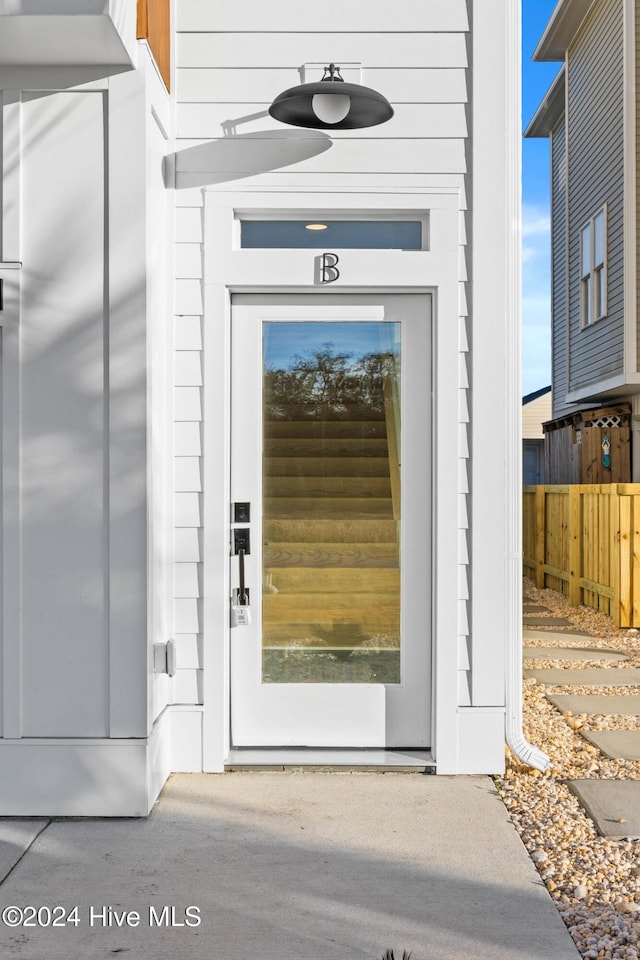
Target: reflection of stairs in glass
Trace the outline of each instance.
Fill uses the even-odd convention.
[[[384,412],[371,414],[358,408],[338,414],[324,413],[321,419],[310,419],[305,408],[279,409],[277,417],[265,421],[264,478],[264,569],[273,592],[264,592],[264,645],[276,647],[292,639],[306,646],[348,648],[377,645],[376,636],[388,650],[399,647],[400,581],[397,523],[393,511],[388,440]]]

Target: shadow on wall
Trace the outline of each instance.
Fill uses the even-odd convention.
[[[269,129],[245,134],[228,136],[177,151],[165,166],[165,173],[175,164],[177,188],[184,188],[232,181],[280,169],[312,158],[330,149],[333,144],[331,137],[319,131],[302,129],[282,130]]]

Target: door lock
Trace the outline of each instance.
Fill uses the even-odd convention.
[[[237,523],[250,523],[250,502],[234,502],[233,505],[232,518],[232,522]]]
[[[246,556],[250,554],[250,529],[247,527],[243,528],[235,528],[232,530],[233,538],[233,555],[239,555],[242,550]]]

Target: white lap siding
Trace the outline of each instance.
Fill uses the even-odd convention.
[[[174,633],[177,649],[177,672],[174,682],[174,704],[202,704],[202,589],[201,527],[202,523],[202,437],[202,298],[201,291],[202,237],[201,208],[197,207],[178,207],[176,214],[176,272],[177,276],[175,330],[174,404],[175,504]]]
[[[202,570],[200,464],[201,419],[202,217],[204,188],[314,190],[454,188],[460,192],[460,240],[459,406],[451,412],[451,429],[458,434],[458,612],[451,643],[457,643],[459,705],[471,704],[471,649],[469,603],[471,406],[469,376],[470,322],[466,302],[466,254],[469,131],[469,24],[466,0],[424,5],[413,0],[401,0],[396,4],[362,3],[311,5],[288,1],[269,6],[249,0],[239,4],[213,5],[207,0],[183,0],[177,9],[176,78],[177,105],[176,120],[177,287],[176,306],[176,444],[182,444],[176,459],[176,637],[193,659],[181,667],[183,702],[200,702]],[[331,133],[286,128],[269,117],[267,109],[275,94],[311,76],[304,73],[305,65],[325,63],[325,59],[362,66],[360,82],[379,88],[394,104],[394,120],[378,127]]]

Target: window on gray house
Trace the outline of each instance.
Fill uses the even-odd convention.
[[[607,238],[607,208],[605,204],[588,222],[581,231],[581,321],[583,326],[588,326],[605,316],[607,312],[607,281],[606,260]]]

